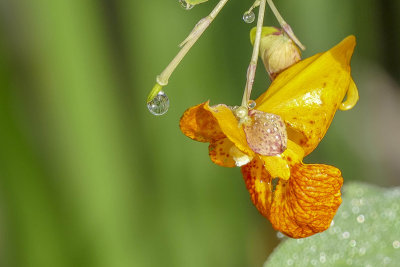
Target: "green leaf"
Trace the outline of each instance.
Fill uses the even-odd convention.
[[[282,242],[275,250],[264,265],[264,267],[275,266],[394,266],[400,262],[400,187],[389,189],[384,189],[369,185],[358,183],[352,183],[345,186],[343,190],[343,202],[336,215],[330,228],[324,232],[304,239],[288,239]]]
[[[203,3],[209,1],[207,0],[186,0],[186,2],[192,5],[195,5]]]

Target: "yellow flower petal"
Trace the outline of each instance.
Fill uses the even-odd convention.
[[[209,142],[225,138],[224,134],[221,130],[216,119],[214,117],[205,107],[206,105],[208,108],[208,102],[200,104],[186,110],[182,117],[180,121],[180,128],[183,133],[187,136],[197,141],[204,142]]]
[[[209,155],[212,161],[218,165],[225,167],[234,167],[236,166],[235,161],[232,154],[230,153],[231,149],[234,145],[228,138],[223,138],[223,139],[216,141],[210,143],[209,148]]]
[[[348,110],[354,107],[358,101],[359,99],[358,89],[357,88],[353,80],[351,80],[349,88],[347,92],[347,96],[345,101],[341,103],[341,104],[339,107],[340,110]]]
[[[288,161],[280,155],[276,156],[260,156],[264,164],[265,168],[271,176],[271,177],[276,178],[280,178],[286,180],[290,178],[290,167]]]
[[[312,152],[319,143],[325,134],[331,122],[336,111],[349,89],[351,88],[348,96],[350,105],[346,105],[347,107],[354,106],[356,99],[354,95],[356,88],[350,76],[350,60],[355,44],[355,36],[349,36],[340,43],[328,51],[314,56],[299,62],[283,72],[274,80],[269,89],[256,100],[258,110],[279,115],[286,122],[288,133],[288,138],[294,141],[303,147],[306,155]]]
[[[239,124],[238,121],[230,109],[225,105],[221,104],[213,106],[209,106],[208,103],[203,107],[207,110],[212,113],[212,114],[217,121],[221,130],[231,142],[233,142],[237,148],[246,154],[252,157],[254,153],[248,146],[245,133],[243,129]]]
[[[288,140],[288,146],[286,150],[281,154],[277,156],[260,156],[260,157],[264,163],[265,168],[272,178],[278,178],[286,180],[290,178],[290,167],[293,165],[302,161],[304,154],[304,152],[302,148],[291,140]]]

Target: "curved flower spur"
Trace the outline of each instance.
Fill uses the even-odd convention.
[[[249,24],[256,18],[252,9],[259,7],[257,19],[257,27],[251,31],[250,38],[253,45],[253,51],[247,73],[247,79],[241,105],[233,107],[222,104],[210,106],[208,101],[188,109],[183,115],[180,121],[180,128],[185,135],[197,141],[209,143],[209,156],[214,163],[226,167],[241,167],[246,186],[254,204],[261,213],[270,220],[274,228],[293,238],[300,238],[309,236],[327,229],[341,202],[341,195],[340,191],[343,181],[340,170],[332,166],[320,164],[304,164],[302,159],[315,149],[326,133],[337,109],[346,110],[351,109],[358,100],[358,91],[350,75],[350,61],[355,45],[355,36],[350,36],[328,51],[300,61],[300,49],[305,49],[293,32],[291,28],[283,19],[271,0],[256,0],[242,18]],[[147,103],[149,110],[156,115],[164,114],[168,108],[168,99],[162,89],[179,63],[223,8],[229,0],[220,0],[208,16],[200,20],[189,35],[181,44],[181,49],[176,56],[157,78],[157,82],[148,96]],[[250,100],[257,64],[259,55],[272,81],[270,88],[255,101]],[[270,27],[262,27],[266,4],[271,8],[282,29]],[[180,0],[186,10],[208,0]]]

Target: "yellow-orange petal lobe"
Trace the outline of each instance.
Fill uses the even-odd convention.
[[[262,167],[262,162],[258,159],[254,159],[252,162],[242,168],[243,176],[253,202],[259,211],[270,220],[274,228],[291,237],[296,238],[300,238],[307,237],[319,232],[326,230],[329,226],[341,202],[341,195],[340,191],[343,181],[340,170],[331,166],[319,164],[304,165],[301,163],[295,164],[291,169],[291,176],[289,180],[279,180],[276,190],[272,192],[271,177]]]
[[[242,126],[240,126],[238,120],[234,115],[229,107],[223,104],[213,106],[205,105],[204,104],[204,108],[210,112],[214,117],[218,123],[221,130],[231,142],[233,142],[236,147],[241,151],[246,154],[252,157],[254,153],[250,148],[247,143],[246,136]]]
[[[235,161],[232,154],[231,153],[231,149],[234,145],[228,138],[224,138],[217,141],[214,141],[210,143],[209,148],[209,155],[212,161],[216,164],[225,167],[235,167],[236,165]]]
[[[241,168],[245,183],[248,190],[250,194],[250,198],[262,215],[266,216],[270,213],[270,209],[272,200],[272,179],[270,175],[266,170],[262,161],[258,158],[254,158],[251,162]]]
[[[304,154],[304,152],[302,148],[291,140],[288,140],[287,145],[287,149],[281,154],[277,156],[260,156],[260,157],[264,163],[265,168],[272,178],[279,178],[287,181],[290,177],[290,167],[302,161]]]
[[[183,133],[190,138],[202,142],[210,142],[224,138],[225,138],[225,134],[221,130],[217,121],[209,110],[204,107],[209,107],[208,102],[206,102],[187,109],[181,118],[180,123],[180,128]]]
[[[343,99],[350,88],[349,97],[352,100],[342,106],[343,109],[348,109],[355,105],[358,99],[355,95],[356,89],[355,85],[352,81],[350,74],[350,61],[355,45],[355,40],[354,36],[349,36],[340,43],[328,51],[323,53],[318,54],[301,61],[279,74],[273,82],[268,90],[256,100],[258,110],[279,115],[286,123],[288,134],[288,138],[294,141],[303,147],[306,155],[312,152],[324,136],[331,122],[336,111],[340,106]]]

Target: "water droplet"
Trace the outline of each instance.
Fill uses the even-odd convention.
[[[347,219],[349,217],[349,213],[347,211],[343,211],[342,214],[341,213],[343,219]]]
[[[350,237],[350,233],[346,231],[347,232],[343,232],[342,236],[345,240],[346,239]]]
[[[364,215],[359,215],[357,218],[357,222],[360,223],[364,223],[365,219]]]
[[[325,263],[326,261],[326,256],[320,256],[320,261],[321,263]]]
[[[253,100],[249,100],[248,104],[248,108],[252,109],[256,107],[256,102]]]
[[[352,206],[352,212],[355,214],[359,213],[360,210],[358,206],[354,206],[353,208]]]
[[[386,256],[383,260],[383,263],[386,265],[390,263],[391,262],[391,258],[387,257]]]
[[[241,106],[237,108],[234,111],[235,116],[240,119],[244,119],[248,114],[248,110],[245,107]]]
[[[277,233],[277,237],[280,239],[284,238],[285,236],[285,235],[278,231]]]
[[[168,111],[169,107],[169,100],[167,95],[162,91],[160,91],[155,98],[151,101],[147,103],[147,106],[150,112],[154,115],[159,116],[164,114]]]
[[[195,6],[193,5],[192,5],[186,2],[186,0],[179,0],[179,2],[182,8],[186,10],[189,10],[193,8]]]
[[[243,21],[247,23],[253,23],[255,19],[255,15],[253,11],[249,11],[251,12],[245,12],[243,15]]]

